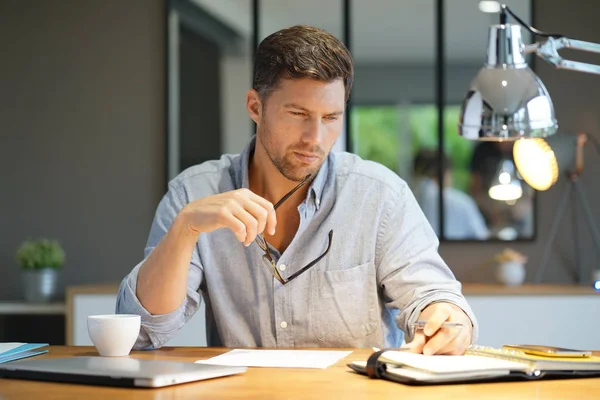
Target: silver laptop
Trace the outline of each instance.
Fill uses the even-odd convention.
[[[11,378],[100,385],[132,387],[160,387],[226,376],[245,372],[247,367],[213,365],[188,362],[140,359],[125,357],[78,357],[43,359],[31,359],[0,364],[0,378]]]

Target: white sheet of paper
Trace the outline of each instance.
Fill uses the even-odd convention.
[[[26,343],[16,342],[3,342],[5,343],[0,343],[0,354],[12,350],[25,344]]]
[[[205,360],[199,360],[195,363],[199,363],[236,366],[257,367],[307,368],[326,368],[334,364],[341,359],[352,353],[352,351],[310,350],[255,350],[235,349],[221,355]]]
[[[386,351],[383,356],[401,365],[407,365],[417,369],[434,373],[452,373],[474,371],[513,370],[522,370],[527,366],[523,363],[483,356],[471,355],[454,356],[440,355],[427,355],[396,351]]]

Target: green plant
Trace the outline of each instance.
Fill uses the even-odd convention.
[[[42,239],[34,241],[26,241],[20,245],[16,253],[16,260],[21,269],[28,270],[36,270],[48,268],[55,269],[59,269],[63,267],[65,260],[65,253],[59,242],[46,239]]]
[[[393,105],[355,106],[352,115],[354,150],[361,158],[372,160],[384,165],[399,174],[403,173],[410,174],[410,170],[401,170],[402,161],[408,158],[412,163],[412,158],[423,148],[437,148],[439,144],[438,137],[438,113],[436,105],[428,104],[409,105],[408,109]],[[458,135],[458,129],[460,105],[447,105],[444,109],[444,126],[445,152],[452,161],[453,167],[452,179],[453,187],[468,193],[471,179],[471,174],[469,166],[474,146],[472,141],[466,140]]]

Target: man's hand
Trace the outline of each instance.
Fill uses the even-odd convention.
[[[236,235],[237,239],[246,246],[250,245],[258,235],[265,231],[271,235],[275,233],[276,223],[276,216],[273,204],[247,189],[239,189],[219,194],[210,196],[193,201],[186,205],[180,212],[177,218],[182,219],[189,232],[198,235],[203,232],[209,232],[221,228],[228,228]]]
[[[442,302],[436,302],[426,307],[421,313],[418,319],[427,321],[423,330],[416,331],[412,341],[404,347],[415,353],[422,353],[426,355],[438,354],[455,355],[460,355],[464,354],[468,346],[471,344],[473,327],[470,319],[462,309],[452,303]],[[459,323],[463,325],[461,328],[449,327],[451,328],[442,327],[443,322],[448,322]]]

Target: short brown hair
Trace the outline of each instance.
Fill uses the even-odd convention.
[[[258,47],[254,64],[253,89],[257,91],[262,101],[266,100],[270,93],[277,88],[281,78],[295,79],[302,78],[310,78],[325,82],[331,82],[337,79],[342,79],[345,87],[345,100],[347,101],[352,87],[354,70],[352,57],[349,51],[342,42],[329,33],[321,29],[304,25],[298,25],[275,32],[264,39]]]

